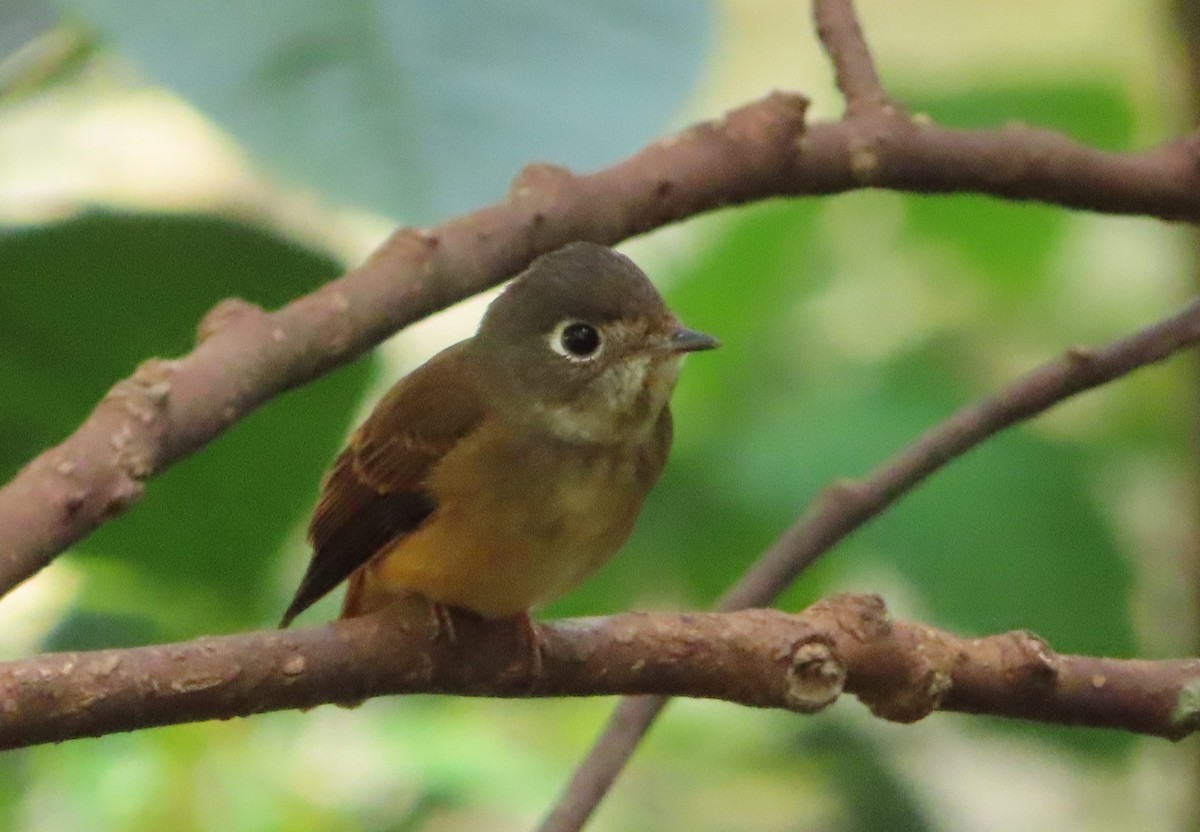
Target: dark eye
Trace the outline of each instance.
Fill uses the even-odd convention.
[[[565,325],[558,339],[565,354],[579,358],[586,358],[592,355],[599,349],[601,342],[601,336],[595,327],[590,324],[582,322],[576,322]]]

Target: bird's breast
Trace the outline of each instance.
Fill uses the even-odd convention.
[[[428,484],[439,508],[425,525],[393,546],[377,563],[375,571],[384,584],[418,591],[440,602],[461,606],[489,616],[505,616],[522,612],[567,592],[606,562],[629,536],[648,490],[661,472],[661,462],[651,442],[622,445],[599,445],[569,442],[496,424],[486,425],[459,444],[435,469]]]

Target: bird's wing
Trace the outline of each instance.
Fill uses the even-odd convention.
[[[295,616],[325,595],[395,539],[412,532],[434,512],[437,502],[424,486],[431,469],[457,442],[477,428],[483,419],[484,404],[465,364],[468,352],[464,341],[440,353],[392,388],[353,436],[327,476],[307,535],[315,551],[295,596],[280,624],[285,628]]]

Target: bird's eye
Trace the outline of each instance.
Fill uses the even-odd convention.
[[[557,329],[556,336],[550,341],[556,352],[575,360],[586,360],[592,358],[598,353],[602,341],[600,333],[595,326],[585,322],[572,321],[566,322]]]

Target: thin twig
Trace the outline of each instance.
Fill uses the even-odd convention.
[[[1000,392],[954,413],[859,481],[842,481],[826,488],[805,514],[769,548],[716,605],[716,609],[727,611],[769,604],[823,554],[941,468],[1004,429],[1039,414],[1070,397],[1112,381],[1200,342],[1200,301],[1195,301],[1180,313],[1101,348],[1071,348],[1063,356],[1027,374]],[[620,702],[608,724],[541,825],[538,832],[573,832],[581,828],[623,769],[634,750],[666,703],[665,699],[640,697]]]
[[[940,709],[1125,730],[1177,740],[1200,727],[1200,708],[1186,692],[1200,681],[1200,661],[1141,661],[1058,656],[1037,638],[1022,632],[968,640],[922,624],[892,621],[878,597],[849,595],[824,600],[797,616],[765,609],[723,614],[629,614],[540,625],[541,661],[531,659],[525,627],[473,618],[456,622],[457,640],[430,639],[422,610],[412,621],[392,611],[306,630],[257,632],[154,647],[49,655],[0,665],[0,750],[176,723],[246,716],[266,711],[357,701],[384,694],[435,693],[509,697],[606,695],[644,691],[722,700],[811,714],[830,705],[844,692],[854,694],[880,718],[909,723]]]
[[[853,5],[849,0],[815,0],[813,7],[814,24],[819,39],[829,57],[834,70],[836,84],[846,103],[847,113],[854,115],[861,111],[879,110],[889,103],[889,99],[876,71],[873,59]]]

